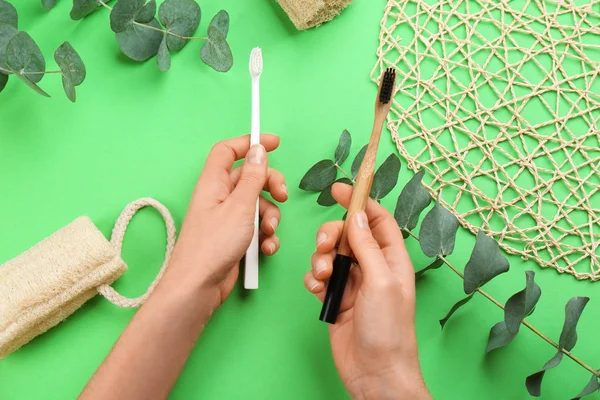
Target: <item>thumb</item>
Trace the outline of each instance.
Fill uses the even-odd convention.
[[[389,272],[389,268],[382,251],[379,245],[373,236],[365,212],[361,210],[351,215],[348,228],[348,241],[361,269],[365,283],[370,284],[376,283],[386,279]]]
[[[267,162],[267,155],[264,147],[260,144],[256,144],[251,147],[246,156],[245,161],[242,167],[239,180],[235,188],[228,199],[237,207],[242,206],[242,207],[251,206],[253,210],[266,181],[268,165]]]

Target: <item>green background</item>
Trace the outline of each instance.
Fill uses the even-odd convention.
[[[29,32],[45,53],[49,70],[54,68],[53,50],[67,39],[81,55],[88,69],[87,79],[78,90],[78,102],[72,105],[64,96],[58,76],[47,76],[40,84],[53,98],[42,98],[12,77],[0,100],[0,261],[9,260],[80,215],[89,215],[107,237],[122,207],[136,198],[151,196],[166,204],[180,227],[195,182],[213,142],[248,132],[250,126],[248,55],[254,45],[263,47],[265,64],[262,80],[262,129],[282,136],[281,148],[270,157],[271,165],[286,174],[291,200],[282,206],[283,218],[279,231],[283,247],[275,256],[262,261],[261,289],[249,294],[237,289],[209,323],[172,394],[172,399],[347,399],[331,358],[326,326],[318,321],[319,304],[303,287],[303,274],[309,269],[316,229],[325,221],[342,217],[340,208],[321,209],[315,202],[317,196],[296,189],[304,172],[319,159],[332,157],[340,132],[346,127],[354,136],[353,155],[367,141],[371,126],[375,87],[370,81],[384,1],[356,1],[337,20],[307,32],[297,32],[275,1],[201,0],[204,18],[197,34],[202,35],[211,17],[222,7],[231,14],[230,41],[236,62],[228,74],[217,74],[199,60],[200,45],[193,42],[173,57],[172,71],[160,73],[153,59],[141,64],[127,60],[120,52],[109,26],[109,11],[101,10],[80,22],[71,21],[68,15],[72,2],[61,0],[53,11],[46,12],[37,0],[13,0],[20,14],[20,29]],[[483,353],[490,327],[502,318],[502,312],[479,294],[452,318],[442,333],[438,321],[462,295],[462,282],[446,267],[429,274],[418,283],[417,326],[422,367],[426,381],[435,399],[527,399],[524,378],[542,366],[554,354],[554,349],[525,328],[510,346],[485,357]],[[98,296],[67,320],[0,362],[0,399],[71,399],[77,396],[136,311],[120,309]],[[557,341],[567,300],[574,295],[592,296],[593,286],[510,256],[511,270],[485,288],[502,302],[525,285],[524,269],[534,269],[543,293],[535,313],[527,320]],[[162,263],[165,235],[159,214],[145,209],[133,221],[126,237],[123,256],[131,269],[116,282],[116,288],[131,297],[143,293]],[[542,398],[559,399],[574,397],[587,382],[590,374],[566,357],[560,367],[547,373]],[[579,324],[579,343],[572,352],[594,367],[600,367],[600,350],[596,345],[598,302],[592,299]],[[475,238],[461,228],[452,262],[461,268],[467,261]],[[429,263],[412,239],[407,244],[417,269]],[[386,134],[380,149],[380,161],[396,149]],[[400,186],[382,204],[393,210]],[[413,175],[404,165],[399,179],[402,185]]]

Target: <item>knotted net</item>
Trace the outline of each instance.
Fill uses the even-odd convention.
[[[583,1],[469,0],[389,0],[382,20],[377,63],[370,76],[375,82],[386,67],[393,66],[398,70],[398,88],[388,122],[395,143],[411,170],[425,169],[425,184],[459,219],[462,225],[474,233],[479,229],[496,238],[507,252],[536,260],[543,267],[551,267],[582,279],[600,280],[600,66],[600,0]]]

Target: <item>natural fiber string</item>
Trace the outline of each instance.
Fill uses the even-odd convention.
[[[127,205],[117,220],[113,229],[110,243],[111,243],[120,255],[122,249],[123,239],[128,225],[136,212],[142,208],[149,206],[153,207],[159,211],[165,221],[167,236],[167,242],[164,262],[156,277],[147,290],[143,295],[136,298],[127,298],[118,293],[114,288],[106,284],[99,286],[96,290],[112,303],[120,307],[138,307],[142,305],[151,294],[162,277],[168,264],[175,244],[176,236],[176,228],[172,217],[168,209],[155,199],[149,198],[142,198]]]
[[[600,0],[579,3],[572,1],[389,0],[382,19],[377,63],[370,76],[375,82],[385,67],[394,66],[398,69],[398,87],[388,125],[399,151],[412,170],[424,169],[428,174],[426,185],[435,197],[442,193],[442,203],[457,215],[462,225],[474,233],[480,229],[496,238],[507,252],[534,259],[543,267],[551,267],[581,279],[600,280],[600,78]]]

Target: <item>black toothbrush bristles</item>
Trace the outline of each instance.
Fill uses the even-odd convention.
[[[390,102],[393,94],[396,75],[395,69],[391,68],[387,68],[385,72],[382,80],[380,93],[379,100],[381,104],[386,104]]]

